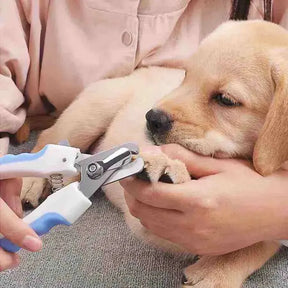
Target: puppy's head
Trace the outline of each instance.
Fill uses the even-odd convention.
[[[157,144],[176,143],[201,154],[222,157],[253,158],[254,165],[257,171],[263,175],[269,174],[280,167],[288,158],[288,32],[274,24],[262,21],[246,21],[244,22],[229,22],[221,26],[207,38],[203,41],[198,50],[186,65],[186,77],[181,86],[163,99],[151,110],[146,115],[147,127]]]

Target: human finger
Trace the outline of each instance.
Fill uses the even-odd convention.
[[[120,180],[120,184],[125,190],[139,201],[148,205],[160,208],[170,209],[182,211],[186,206],[188,200],[191,200],[189,195],[193,188],[197,190],[199,185],[196,182],[196,180],[189,181],[189,185],[191,182],[191,186],[189,190],[184,188],[186,187],[182,184],[170,184],[159,182],[155,183],[151,183],[140,180],[133,177]]]
[[[0,198],[0,233],[15,244],[27,250],[32,251],[39,251],[42,247],[42,241],[34,231],[25,223],[19,218],[16,215],[9,207],[4,200]]]
[[[5,251],[1,248],[0,249],[0,272],[5,270],[13,268],[19,265],[19,257],[18,255],[14,253],[10,253]]]
[[[2,180],[0,182],[0,196],[7,204],[16,214],[18,217],[22,217],[22,207],[20,197],[21,190],[22,184],[22,179],[18,178],[14,179],[10,179]]]

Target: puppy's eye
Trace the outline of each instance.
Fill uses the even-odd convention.
[[[242,104],[240,103],[229,97],[229,96],[222,93],[217,93],[213,95],[212,98],[213,99],[217,102],[216,103],[222,106],[231,107],[239,106]]]

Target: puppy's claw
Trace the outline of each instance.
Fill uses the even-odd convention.
[[[152,181],[150,180],[149,175],[146,169],[144,168],[142,172],[137,174],[136,176],[138,179],[150,182]]]
[[[161,175],[160,179],[159,177],[159,182],[168,183],[173,184],[173,182],[171,178],[168,174],[164,173],[166,174]]]
[[[141,179],[145,180],[149,180],[152,182],[159,182],[157,181],[168,183],[173,183],[177,184],[179,183],[183,183],[191,179],[189,174],[186,168],[185,164],[178,160],[173,160],[163,153],[156,154],[142,153],[141,156],[144,160],[145,164],[144,172],[137,176]]]
[[[26,211],[34,209],[33,205],[28,201],[27,200],[23,202],[22,201],[22,206],[24,211]]]
[[[182,276],[181,283],[183,284],[187,284],[188,279],[187,278],[184,273]]]
[[[145,168],[141,173],[137,174],[137,176],[136,177],[142,180],[151,182],[149,175],[149,174]],[[161,175],[158,181],[161,182],[166,183],[170,183],[172,184],[173,182],[171,178],[168,174],[165,174]]]

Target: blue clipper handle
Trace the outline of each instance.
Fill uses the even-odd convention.
[[[9,154],[0,157],[0,165],[13,163],[20,162],[32,161],[37,159],[44,155],[48,147],[47,144],[43,149],[36,153],[22,153],[17,155]]]
[[[57,213],[51,212],[52,213],[47,213],[42,216],[33,222],[29,225],[39,236],[46,234],[55,226],[60,225],[71,225],[64,217]],[[14,253],[20,250],[22,248],[14,244],[9,240],[5,238],[1,238],[3,239],[0,239],[0,247],[9,252],[13,252]]]

